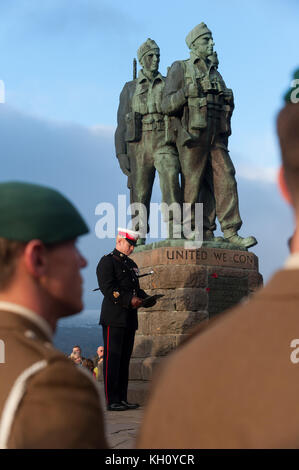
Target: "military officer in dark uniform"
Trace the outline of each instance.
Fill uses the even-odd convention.
[[[103,329],[104,347],[104,360],[103,365],[105,394],[107,403],[107,409],[111,411],[122,411],[136,408],[140,405],[127,403],[127,394],[129,371],[129,363],[133,348],[135,333],[138,327],[137,310],[148,296],[139,286],[138,274],[138,268],[135,262],[128,257],[133,251],[139,236],[138,232],[125,229],[119,229],[116,241],[116,248],[109,254],[102,257],[96,269],[99,287],[104,296],[101,312],[100,323]]]

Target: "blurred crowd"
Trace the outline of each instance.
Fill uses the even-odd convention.
[[[102,365],[104,353],[104,346],[98,346],[96,354],[93,359],[89,358],[85,358],[82,354],[82,350],[79,345],[75,345],[72,350],[72,353],[67,357],[70,359],[77,365],[85,368],[91,372],[95,380],[101,380],[102,374]]]

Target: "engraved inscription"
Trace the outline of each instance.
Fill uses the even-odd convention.
[[[218,265],[228,265],[232,266],[241,267],[254,268],[255,263],[254,259],[254,255],[251,253],[238,252],[226,250],[217,250],[209,249],[211,250],[199,249],[195,250],[175,249],[166,249],[166,258],[171,261],[178,262],[179,264],[190,261],[192,262],[201,261],[205,264]]]

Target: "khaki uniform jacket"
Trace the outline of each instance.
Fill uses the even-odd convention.
[[[231,118],[234,107],[234,100],[232,90],[227,88],[225,82],[215,66],[210,61],[208,66],[205,61],[198,58],[191,54],[190,59],[174,62],[169,69],[166,79],[162,97],[162,109],[164,113],[170,116],[176,116],[179,120],[178,133],[178,141],[185,141],[187,134],[192,141],[197,141],[201,136],[201,131],[209,126],[213,123],[220,143],[223,148],[227,148],[227,139],[231,132]],[[185,87],[192,83],[198,85],[200,90],[200,98],[188,99],[185,95]],[[200,133],[192,128],[194,110],[200,120]],[[203,89],[203,82],[209,83],[209,88],[214,88],[213,96]]]
[[[75,365],[61,353],[54,349],[45,330],[39,327],[38,323],[31,320],[29,316],[9,311],[0,311],[0,336],[1,342],[0,367],[0,448],[19,448],[23,449],[54,448],[107,448],[103,426],[103,417],[98,393],[92,375]]]
[[[294,339],[299,338],[299,268],[277,272],[265,288],[256,293],[252,299],[229,311],[192,336],[186,343],[167,359],[162,370],[154,383],[138,441],[139,448],[278,448],[299,448],[299,366]]]
[[[165,78],[159,72],[151,84],[141,70],[137,79],[127,82],[124,86],[121,93],[117,115],[117,128],[115,134],[115,143],[116,155],[128,154],[128,142],[140,141],[141,136],[136,140],[128,135],[132,133],[128,129],[128,115],[134,111],[140,114],[141,117],[147,114],[162,113],[161,103],[162,101],[162,93],[164,86]],[[149,94],[152,96],[149,104]],[[139,126],[143,127],[141,121]]]

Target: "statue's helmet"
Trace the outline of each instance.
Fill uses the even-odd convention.
[[[150,51],[152,50],[158,52],[156,53],[160,53],[160,50],[156,42],[150,38],[148,38],[139,48],[137,52],[138,60],[140,64],[144,55]]]
[[[208,28],[206,24],[202,22],[196,26],[190,31],[186,37],[186,43],[189,49],[191,49],[191,47],[194,41],[199,37],[203,35],[208,33],[212,34],[211,30]]]

